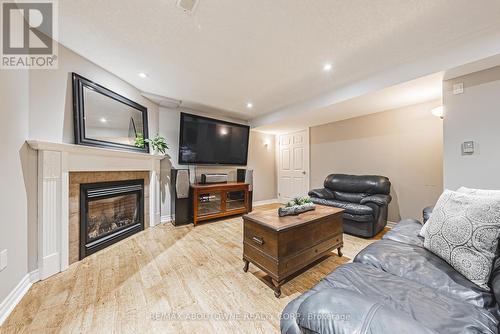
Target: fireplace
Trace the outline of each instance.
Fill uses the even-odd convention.
[[[80,184],[80,260],[93,253],[134,234],[144,229],[144,179],[133,180]]]

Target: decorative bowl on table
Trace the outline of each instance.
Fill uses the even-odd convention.
[[[310,211],[315,209],[315,205],[309,197],[299,197],[289,202],[283,207],[278,208],[278,215],[281,217],[291,215],[297,215],[304,212]]]

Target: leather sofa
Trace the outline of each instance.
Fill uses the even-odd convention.
[[[431,213],[432,213],[434,206],[429,206],[423,209],[423,223],[425,224],[430,217]]]
[[[316,189],[311,190],[308,194],[313,202],[317,204],[332,206],[341,208],[345,210],[343,214],[344,222],[344,232],[353,235],[363,237],[372,237],[381,231],[387,225],[388,205],[391,201],[390,190],[391,184],[388,177],[367,175],[361,176],[341,174],[329,174],[324,181],[324,188]]]
[[[489,286],[491,290],[484,290],[465,278],[442,259],[423,248],[423,239],[418,234],[422,225],[418,220],[404,220],[399,223],[380,240],[368,246],[355,257],[354,262],[340,266],[314,287],[288,304],[282,313],[281,322],[281,333],[286,334],[311,333],[339,334],[360,333],[380,334],[461,333],[498,333],[500,314],[496,300],[500,300],[500,259],[495,262]],[[428,208],[426,214],[431,213]]]

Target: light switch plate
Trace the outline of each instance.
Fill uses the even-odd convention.
[[[453,94],[455,95],[464,93],[464,84],[462,83],[455,83],[457,84],[453,84]]]
[[[466,155],[470,155],[474,153],[474,142],[472,141],[462,142],[462,154]]]
[[[4,270],[7,267],[8,263],[8,253],[7,249],[5,249],[0,252],[0,271]]]

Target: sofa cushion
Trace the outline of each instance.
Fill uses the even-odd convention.
[[[303,301],[308,297],[318,292],[320,290],[316,290],[313,286],[313,288],[305,292],[301,295],[297,297],[286,305],[286,306],[282,312],[280,319],[280,325],[281,333],[292,334],[301,334],[303,333],[297,322],[298,311]]]
[[[297,324],[308,333],[337,334],[368,333],[401,334],[406,333],[410,334],[421,333],[427,333],[431,334],[435,333],[433,330],[429,329],[406,314],[381,303],[378,299],[365,296],[353,291],[339,288],[325,289],[318,292],[307,297],[299,307],[297,315]]]
[[[406,219],[401,221],[395,226],[383,235],[382,239],[386,239],[404,243],[418,246],[423,247],[423,238],[419,236],[422,225],[419,221],[412,219]]]
[[[334,192],[326,188],[320,188],[318,189],[313,189],[308,192],[308,194],[311,198],[312,197],[327,199],[335,199]]]
[[[336,174],[329,174],[324,181],[324,187],[334,191],[353,193],[380,194],[389,194],[391,184],[388,178],[383,176],[367,175],[358,175]]]
[[[498,322],[494,315],[485,309],[452,297],[448,294],[442,294],[434,289],[416,282],[394,275],[371,266],[360,263],[351,263],[339,267],[319,283],[313,290],[317,291],[329,288],[340,288],[353,291],[372,300],[376,299],[383,305],[402,312],[426,327],[440,333],[497,333]],[[375,333],[386,333],[383,331]]]
[[[422,247],[384,239],[370,245],[364,249],[355,257],[354,262],[368,265],[391,274],[423,285],[433,289],[436,293],[443,294],[462,302],[466,302],[470,304],[481,308],[485,308],[494,314],[498,314],[498,308],[494,296],[490,291],[482,289],[459,273],[445,261]]]
[[[492,291],[495,296],[497,303],[500,301],[500,258],[498,257],[497,257],[494,263],[492,271],[490,278],[489,286],[490,286]],[[499,311],[499,320],[500,318],[500,309]]]
[[[336,200],[347,202],[356,203],[360,203],[363,198],[369,196],[369,194],[361,193],[353,193],[337,191],[333,191]]]
[[[348,220],[360,223],[365,223],[372,222],[373,220],[373,215],[362,215],[352,214],[344,212],[343,214],[344,222],[346,221],[344,220]]]
[[[360,204],[363,204],[368,205],[369,203],[373,203],[379,206],[386,206],[391,202],[392,198],[390,195],[377,194],[375,195],[371,195],[364,198],[360,201]]]
[[[316,198],[310,198],[314,203],[331,206],[346,210],[343,212],[355,215],[371,215],[371,219],[373,219],[373,215],[374,213],[372,208],[366,205],[359,204],[346,202],[335,200],[331,200]]]
[[[500,198],[471,195],[445,190],[438,201],[429,220],[426,224],[424,247],[442,258],[470,280],[484,289],[489,289],[488,283],[494,260],[496,256],[498,241],[500,234]]]
[[[424,225],[430,217],[432,213],[434,206],[429,206],[423,209],[423,219]]]

